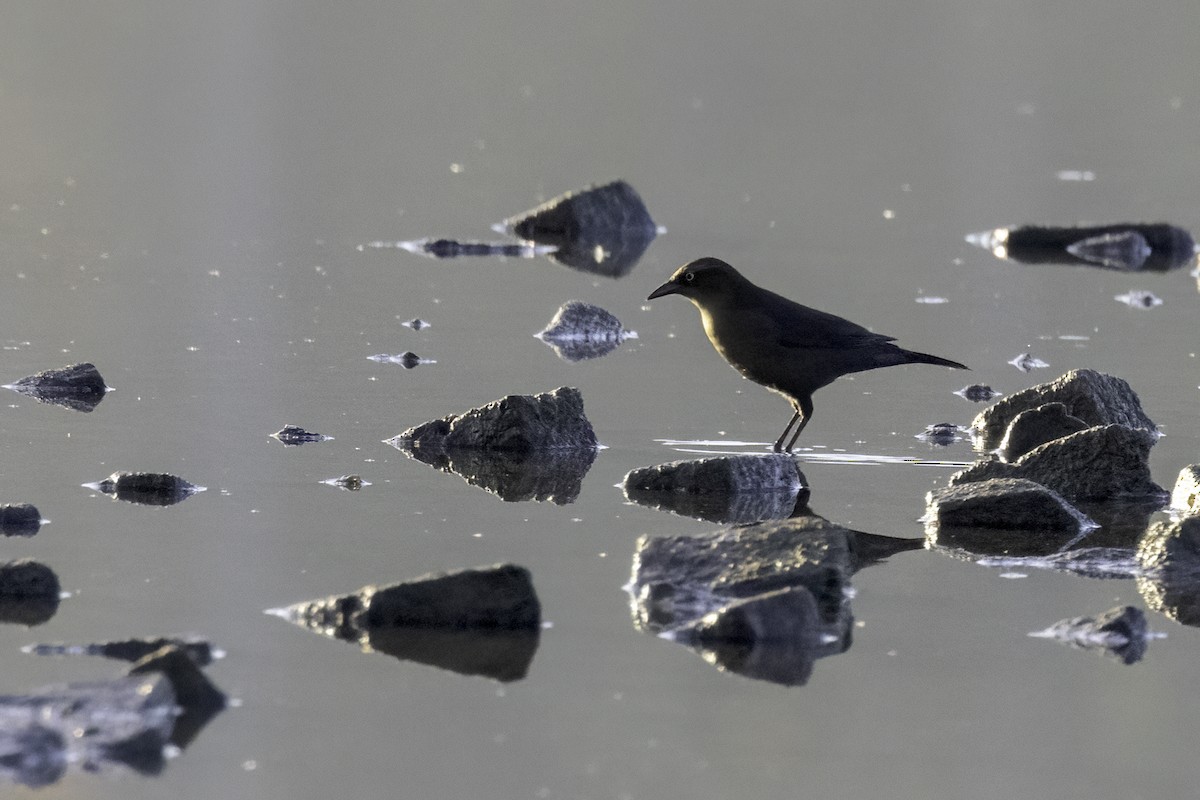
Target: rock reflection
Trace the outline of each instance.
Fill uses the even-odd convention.
[[[1133,664],[1141,660],[1147,648],[1149,639],[1156,636],[1149,631],[1144,613],[1132,605],[1115,608],[1095,617],[1083,616],[1062,620],[1041,631],[1029,633],[1032,637],[1053,639],[1079,649],[1097,650],[1127,665]]]
[[[637,338],[637,332],[625,330],[618,319],[603,308],[577,301],[570,301],[560,307],[546,328],[534,336],[554,349],[557,355],[564,360],[572,363],[601,357],[613,351],[628,339]]]
[[[38,402],[57,405],[87,414],[95,409],[110,390],[94,365],[90,363],[79,363],[62,368],[49,370],[24,378],[3,387],[36,399]]]
[[[0,563],[0,623],[18,624],[32,627],[44,623],[53,617],[57,611],[61,598],[61,587],[57,574],[48,566],[32,559],[19,559],[12,561]]]
[[[175,475],[159,473],[131,472],[118,471],[101,481],[83,484],[84,487],[110,496],[117,500],[143,505],[164,506],[176,504],[196,493],[206,491],[206,487],[195,485]]]
[[[625,476],[622,486],[627,499],[637,504],[693,518],[722,524],[755,522],[790,518],[808,512],[807,505],[810,494],[806,480],[792,457],[784,453],[759,456],[723,456],[687,461],[680,461],[632,470]]]
[[[364,652],[377,652],[467,675],[476,675],[507,683],[524,678],[538,647],[541,627],[541,608],[528,570],[510,563],[428,576],[383,587],[367,586],[355,592],[268,610],[270,614],[327,636],[360,645]]]
[[[1064,264],[1083,265],[1123,271],[1170,271],[1196,262],[1196,246],[1193,237],[1187,230],[1168,224],[1121,223],[1101,226],[1065,227],[1024,226],[1012,228],[1001,228],[967,235],[967,241],[992,252],[996,257],[1025,263]]]

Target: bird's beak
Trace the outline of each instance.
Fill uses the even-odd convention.
[[[671,294],[678,293],[680,289],[679,285],[672,282],[668,281],[653,291],[646,299],[649,300],[664,296]]]

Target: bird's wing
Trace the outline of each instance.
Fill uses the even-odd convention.
[[[776,341],[780,346],[790,348],[852,348],[870,346],[892,341],[896,338],[876,333],[841,317],[795,303],[778,295],[773,295],[764,306],[773,323]]]

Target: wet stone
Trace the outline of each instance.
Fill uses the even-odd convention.
[[[48,621],[56,612],[60,601],[61,589],[58,577],[50,567],[30,559],[18,560],[0,563],[0,622],[34,626]]]
[[[34,505],[26,503],[0,504],[0,534],[7,536],[33,536],[39,532],[42,521],[41,514]]]
[[[963,440],[968,437],[970,429],[961,427],[953,423],[942,422],[928,426],[925,430],[914,437],[936,446],[948,446]]]
[[[399,365],[406,369],[412,369],[420,365],[436,364],[437,360],[422,358],[410,351],[407,351],[398,355],[380,354],[369,356],[367,358],[378,363],[393,364]]]
[[[1132,308],[1147,309],[1156,307],[1162,305],[1164,301],[1152,292],[1148,291],[1130,291],[1128,293],[1114,296],[1114,300],[1130,306]]]
[[[807,503],[809,492],[806,481],[794,459],[784,453],[764,456],[724,456],[688,461],[680,461],[632,470],[624,477],[623,488],[626,498],[640,505],[672,511],[678,514],[720,523],[741,523],[790,518]]]
[[[1046,404],[1018,413],[1009,424],[996,452],[1003,460],[1011,462],[1040,445],[1086,429],[1090,427],[1088,423],[1070,414],[1062,402],[1046,403]]]
[[[1200,515],[1200,464],[1193,464],[1185,467],[1181,470],[1172,491],[1170,507],[1173,511],[1182,516]]]
[[[995,478],[1022,478],[1033,481],[1053,490],[1071,502],[1118,500],[1165,500],[1168,493],[1151,480],[1148,459],[1150,450],[1157,441],[1157,436],[1147,430],[1130,428],[1119,424],[1097,426],[1042,444],[1009,464],[994,458],[985,459],[951,476],[949,484],[953,486]]]
[[[984,481],[954,485],[929,492],[926,498],[927,508],[925,519],[927,525],[943,528],[980,528],[1000,530],[1019,530],[1033,532],[1068,532],[1074,534],[1096,525],[1057,493],[1039,484],[1023,479],[999,478]]]
[[[1157,428],[1143,411],[1139,399],[1127,382],[1119,378],[1091,370],[1071,370],[1054,381],[1034,386],[1003,398],[976,416],[973,426],[980,435],[982,450],[992,450],[998,446],[1008,427],[1017,414],[1054,402],[1062,403],[1069,415],[1082,420],[1090,426],[1116,424],[1153,431]]]
[[[1195,257],[1195,242],[1190,232],[1177,226],[1164,223],[1117,223],[1108,225],[1072,227],[1026,226],[999,229],[969,236],[968,241],[991,251],[998,257],[1026,263],[1065,264],[1080,265],[1126,271],[1169,271],[1191,263]]]
[[[422,330],[430,326],[430,323],[420,318],[416,318],[400,323],[404,326],[412,329],[418,331]]]
[[[443,450],[466,449],[505,450],[519,452],[534,452],[564,449],[596,449],[597,441],[592,427],[584,414],[582,395],[573,387],[561,387],[553,391],[535,395],[511,395],[459,415],[452,415],[410,428],[387,442],[401,448]]]
[[[40,402],[54,404],[86,413],[91,412],[102,401],[109,389],[95,366],[90,363],[80,363],[57,369],[47,370],[19,380],[4,387],[33,398]]]
[[[1030,353],[1027,352],[1015,357],[1008,362],[1023,372],[1029,372],[1034,369],[1047,368],[1050,366],[1047,362],[1035,357]]]
[[[1127,665],[1139,662],[1144,655],[1150,635],[1145,615],[1140,609],[1132,606],[1120,606],[1096,616],[1083,616],[1062,620],[1041,631],[1028,634],[1033,637],[1053,639],[1080,649],[1098,649]]]
[[[45,643],[26,646],[21,651],[34,655],[49,656],[100,656],[122,661],[135,662],[166,647],[173,647],[184,653],[199,666],[206,666],[223,654],[212,646],[208,641],[191,637],[157,637],[153,638],[141,638],[77,645],[62,643]]]
[[[116,499],[139,504],[163,506],[178,503],[195,493],[206,491],[205,487],[195,485],[177,476],[163,473],[131,472],[118,471],[101,481],[83,486],[112,496]]]
[[[169,643],[138,659],[130,668],[129,676],[150,675],[160,675],[169,682],[174,693],[179,713],[171,731],[170,742],[179,747],[186,747],[209,720],[226,707],[227,701],[226,695],[211,682],[201,668],[201,664],[186,650]]]
[[[1137,549],[1137,558],[1143,573],[1137,577],[1138,590],[1150,608],[1158,611],[1184,625],[1200,628],[1200,516],[1189,516],[1178,520],[1157,521],[1148,528]]]
[[[657,235],[658,230],[640,197],[628,183],[618,180],[607,184],[586,187],[579,191],[566,193],[522,214],[505,220],[504,227],[518,238],[556,248],[550,258],[574,269],[615,278],[628,274]]]
[[[953,393],[969,401],[977,403],[990,401],[1001,394],[985,384],[972,384]]]
[[[572,362],[600,357],[611,352],[628,339],[637,337],[637,332],[625,330],[618,319],[603,308],[578,301],[570,301],[560,307],[546,328],[535,336],[553,348],[560,358]]]
[[[270,436],[276,439],[286,446],[296,446],[305,444],[332,440],[332,437],[317,433],[310,432],[299,426],[288,424]]]
[[[415,447],[397,438],[386,442],[401,450],[405,455],[442,471],[458,475],[468,483],[496,495],[505,502],[538,501],[563,505],[573,503],[578,497],[583,479],[591,467],[598,452],[593,448],[539,451],[486,450],[465,448],[444,449]]]

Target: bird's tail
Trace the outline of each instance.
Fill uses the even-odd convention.
[[[970,369],[965,365],[958,362],[932,355],[908,350],[902,350],[907,358],[907,363],[920,363],[943,366],[959,369]]]

